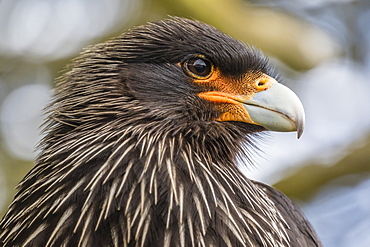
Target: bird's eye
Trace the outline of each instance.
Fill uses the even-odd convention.
[[[183,65],[183,67],[186,73],[191,76],[198,79],[205,79],[209,77],[212,74],[213,70],[213,64],[203,56],[194,56],[187,60]]]

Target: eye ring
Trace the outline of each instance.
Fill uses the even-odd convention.
[[[206,79],[210,77],[214,70],[214,67],[212,62],[205,58],[205,56],[201,55],[196,55],[187,59],[182,65],[184,72],[188,75],[194,78],[199,79]]]

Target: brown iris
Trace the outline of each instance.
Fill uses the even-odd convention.
[[[211,62],[202,55],[197,55],[190,58],[183,63],[183,68],[185,72],[185,73],[194,78],[199,79],[207,79],[212,74],[213,70],[213,66],[212,62]]]

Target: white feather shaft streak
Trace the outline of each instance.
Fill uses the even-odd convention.
[[[134,144],[129,145],[131,146],[126,147],[126,149],[123,153],[123,154],[119,156],[119,157],[112,167],[111,167],[109,172],[106,176],[103,182],[102,181],[103,186],[111,177],[111,176],[118,166],[121,165],[123,159],[126,158],[126,154],[130,151],[132,151],[129,149],[133,148]],[[104,164],[108,164],[107,162],[111,159],[107,159],[109,160]],[[94,187],[94,186],[95,185],[91,186]]]
[[[87,184],[85,190],[89,189],[92,190],[99,182],[103,182],[101,180],[102,178],[109,169],[109,167],[112,162],[114,156],[115,158],[115,154],[121,150],[130,140],[131,139],[127,139],[117,147],[112,153],[107,160],[107,161],[104,162],[91,180],[89,184]],[[115,165],[120,163],[120,162],[131,149],[134,144],[133,145],[132,143],[131,148],[126,148],[123,154],[119,156],[119,161],[115,161]]]
[[[109,191],[108,198],[106,199],[108,202],[106,206],[105,211],[104,219],[107,219],[112,204],[115,197],[113,196],[115,195],[118,184],[118,178],[114,179]]]
[[[189,231],[190,238],[191,240],[192,246],[195,246],[195,240],[194,235],[195,237],[193,226],[192,214],[191,216],[190,212],[187,212],[187,224]]]
[[[202,234],[205,235],[207,226],[206,226],[204,213],[203,212],[203,208],[197,195],[198,194],[194,194],[193,197],[194,202],[198,212],[200,221],[201,222],[201,226]]]
[[[85,177],[81,178],[72,188],[73,189],[70,189],[64,198],[55,209],[53,212],[54,213],[62,206],[63,206],[66,201],[74,194],[77,189],[81,188],[81,186],[85,181]]]
[[[145,224],[147,220],[150,219],[150,215],[148,219],[149,208],[150,210],[150,205],[144,205],[146,206],[142,208],[145,210],[141,211],[140,217],[138,221],[137,228],[135,236],[136,241],[137,240],[139,240],[139,238],[143,235],[142,233],[144,222]],[[149,223],[148,221],[147,223]]]
[[[148,213],[148,215],[145,219],[145,224],[143,228],[143,230],[141,242],[141,247],[144,247],[145,245],[146,238],[148,233],[149,226],[151,222],[151,217]]]
[[[36,230],[33,231],[25,241],[23,244],[25,246],[27,246],[30,242],[31,241],[40,233],[46,228],[46,225],[44,224],[39,225],[36,229]]]
[[[46,244],[46,246],[52,246],[56,239],[58,235],[62,233],[62,228],[65,222],[70,216],[72,213],[75,207],[71,206],[65,210],[63,214],[60,218],[58,222],[50,236],[48,241]]]
[[[200,181],[199,177],[196,177],[195,182],[196,185],[199,191],[204,203],[206,207],[207,212],[210,218],[211,217],[212,217],[209,205],[208,203],[208,199],[205,193],[202,183],[202,181]]]
[[[170,180],[171,186],[171,191],[170,189],[171,194],[173,194],[176,204],[178,204],[177,188],[176,173],[176,167],[174,166],[173,165],[170,159],[166,159],[166,165]]]

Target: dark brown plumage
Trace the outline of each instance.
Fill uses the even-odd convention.
[[[266,129],[281,131],[297,130],[301,135],[304,120],[303,109],[295,95],[272,78],[277,76],[261,53],[203,23],[180,18],[173,19],[138,27],[105,43],[89,47],[75,60],[69,70],[59,78],[54,98],[48,109],[48,118],[44,126],[45,137],[40,145],[41,152],[34,167],[21,182],[12,204],[0,224],[0,241],[3,246],[321,246],[312,228],[300,211],[287,197],[269,186],[247,179],[234,164],[239,156],[248,157],[255,149],[255,142],[259,132]]]

